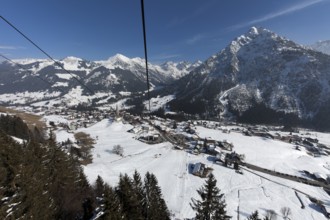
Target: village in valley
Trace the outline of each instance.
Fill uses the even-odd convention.
[[[57,136],[57,140],[65,150],[78,158],[85,165],[91,164],[96,157],[102,157],[101,153],[93,154],[94,145],[100,141],[98,135],[86,134],[82,136],[88,129],[101,122],[114,123],[130,125],[126,132],[131,134],[134,139],[150,146],[156,146],[161,143],[169,143],[173,151],[183,151],[188,155],[201,156],[208,159],[206,164],[204,160],[186,164],[187,174],[205,178],[218,166],[225,167],[229,171],[242,176],[252,173],[268,175],[285,180],[320,188],[330,195],[330,177],[329,172],[321,172],[303,167],[299,170],[280,167],[265,166],[265,159],[260,159],[263,155],[251,159],[251,155],[258,153],[245,148],[253,148],[249,142],[237,145],[230,137],[238,136],[248,138],[257,138],[265,143],[269,141],[275,141],[280,145],[290,146],[290,151],[302,155],[297,158],[307,157],[316,160],[320,158],[327,158],[330,153],[329,143],[324,143],[325,138],[319,140],[316,132],[306,130],[260,125],[247,125],[230,122],[220,122],[201,120],[178,121],[167,118],[162,118],[151,115],[135,116],[123,110],[117,109],[81,111],[62,108],[55,109],[41,108],[32,110],[45,119],[50,130]],[[294,190],[308,197],[310,201],[318,207],[325,216],[330,216],[329,205],[312,194]],[[131,156],[126,154],[125,146],[116,145],[121,148],[119,156],[123,158]],[[322,166],[330,171],[330,163],[325,162]],[[115,145],[110,147],[107,151],[115,154]],[[155,153],[154,158],[162,157],[161,153]],[[306,205],[301,202],[302,208]],[[259,153],[264,154],[267,150]]]

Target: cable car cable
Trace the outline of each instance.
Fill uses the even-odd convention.
[[[32,44],[44,54],[50,59],[63,70],[67,73],[71,75],[75,80],[89,91],[93,96],[95,93],[89,87],[82,82],[73,74],[64,68],[62,64],[61,63],[57,61],[52,57],[45,51],[41,48],[28,37],[17,28],[11,23],[1,15],[0,14],[0,18],[4,21],[16,31]]]
[[[144,47],[145,59],[146,71],[147,81],[148,97],[149,109],[149,113],[151,112],[150,105],[150,86],[149,81],[148,64],[147,48],[146,31],[145,19],[144,6],[144,0],[141,0],[141,11],[142,19],[143,31]]]

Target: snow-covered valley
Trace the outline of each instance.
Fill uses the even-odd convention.
[[[136,170],[143,175],[148,171],[154,173],[157,177],[165,199],[174,219],[194,218],[194,212],[190,206],[191,198],[198,198],[197,190],[204,184],[205,179],[192,175],[191,165],[201,162],[212,168],[217,181],[218,186],[225,195],[228,213],[235,219],[246,219],[253,211],[258,210],[263,216],[267,210],[273,210],[281,217],[281,207],[289,207],[292,211],[291,219],[327,219],[319,207],[309,200],[308,195],[323,202],[325,206],[329,205],[329,195],[320,187],[316,187],[288,180],[251,170],[243,169],[243,175],[236,173],[234,169],[225,167],[219,162],[215,163],[212,155],[202,153],[197,155],[191,153],[190,149],[182,150],[176,150],[172,144],[168,142],[150,145],[137,140],[137,134],[126,132],[134,127],[126,122],[105,119],[87,128],[81,128],[77,130],[90,134],[97,141],[92,150],[93,162],[84,167],[85,173],[92,184],[99,174],[109,185],[116,185],[120,174],[126,173],[130,175]],[[234,145],[233,151],[244,154],[247,162],[269,169],[298,176],[302,175],[300,171],[306,169],[312,172],[328,174],[330,170],[326,168],[330,161],[329,156],[312,157],[303,150],[298,152],[292,144],[266,138],[253,136],[246,136],[234,130],[228,133],[220,130],[205,128],[201,126],[196,126],[197,135],[201,138],[211,138],[221,141],[226,140]],[[326,144],[330,138],[330,134],[310,132],[310,136],[317,136],[322,143]],[[60,130],[56,132],[57,140],[63,140],[71,137],[64,130]],[[123,157],[112,153],[113,146],[120,144],[123,148]],[[227,126],[222,128],[230,130],[238,127]],[[181,133],[180,126],[175,131]],[[305,209],[300,208],[303,202]]]

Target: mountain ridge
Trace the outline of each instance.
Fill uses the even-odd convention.
[[[258,104],[263,104],[268,109],[278,112],[296,115],[299,119],[309,120],[315,118],[330,101],[329,97],[330,91],[330,56],[305,47],[263,28],[252,27],[247,33],[240,36],[228,44],[228,46],[208,59],[202,64],[177,82],[176,90],[177,98],[171,101],[172,108],[194,114],[206,114],[216,118],[222,117],[224,112],[230,112],[239,117]],[[204,105],[204,108],[199,108],[198,105]],[[221,97],[222,102],[218,101]]]
[[[119,99],[121,92],[127,93],[128,92],[140,93],[146,90],[145,60],[141,58],[129,58],[121,54],[117,54],[103,61],[89,61],[78,57],[70,56],[57,60],[58,65],[52,61],[45,59],[15,59],[13,64],[7,61],[0,62],[0,96],[5,96],[2,100],[2,104],[15,104],[6,96],[13,96],[17,95],[17,99],[21,99],[18,103],[31,103],[43,100],[39,97],[26,97],[21,94],[25,93],[34,92],[39,92],[40,94],[51,93],[55,91],[60,91],[59,98],[80,86],[82,87],[81,95],[91,95],[87,89],[88,88],[97,93],[103,93],[112,94]],[[178,63],[171,62],[170,69],[158,65],[149,63],[149,77],[152,89],[172,82],[183,75],[188,73],[188,68],[193,68],[193,64],[186,62],[184,66],[177,67]],[[63,66],[64,71],[58,64]]]

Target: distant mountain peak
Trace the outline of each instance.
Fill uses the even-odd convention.
[[[160,67],[165,71],[169,73],[167,74],[172,74],[176,79],[180,78],[185,75],[187,74],[197,67],[201,65],[202,62],[198,60],[197,62],[191,63],[187,61],[183,61],[179,62],[168,61],[160,65]]]
[[[311,48],[320,52],[330,55],[330,40],[326,40],[322,41],[321,40],[309,46]]]
[[[73,56],[69,56],[61,60],[66,62],[77,61],[83,61],[83,59]]]
[[[117,61],[125,62],[129,62],[131,59],[121,54],[118,53],[113,56],[108,58],[108,61],[113,62],[119,62]]]

